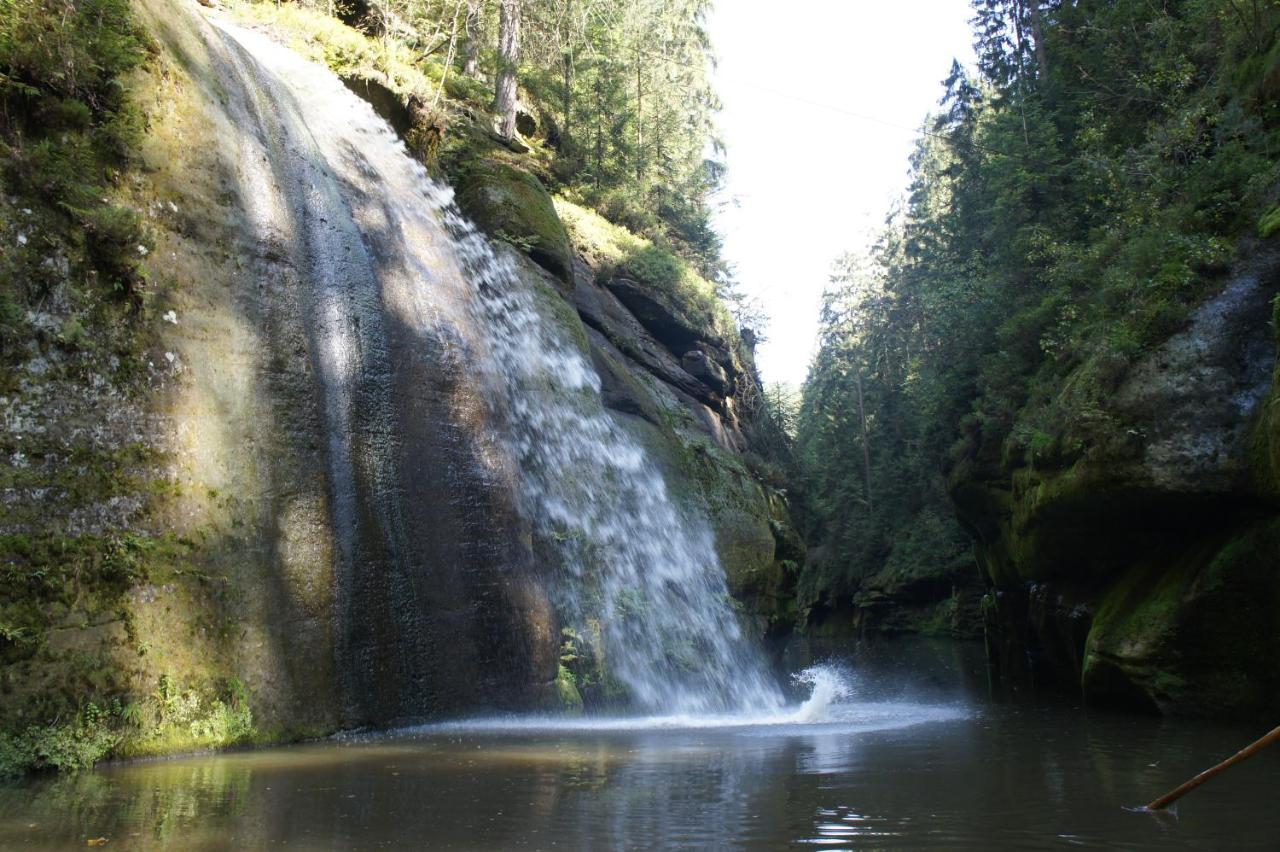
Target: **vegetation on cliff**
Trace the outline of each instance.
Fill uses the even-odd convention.
[[[867,260],[850,256],[839,264],[824,303],[820,352],[813,363],[799,416],[798,448],[821,548],[800,582],[809,604],[830,607],[903,561],[945,575],[968,548],[947,493],[978,501],[961,513],[982,544],[998,534],[973,524],[996,524],[1038,501],[1062,518],[1067,482],[1085,483],[1081,498],[1107,493],[1095,463],[1134,456],[1151,437],[1109,403],[1125,376],[1191,321],[1194,308],[1223,287],[1229,269],[1274,228],[1280,144],[1280,9],[1275,4],[1206,0],[1165,3],[976,0],[974,23],[979,66],[976,79],[956,64],[937,114],[925,125],[913,159],[909,193]],[[1035,550],[1029,547],[1010,558],[1029,571]],[[976,496],[969,484],[988,480],[999,485]],[[1051,471],[1070,472],[1055,485],[1046,478]],[[1078,543],[1086,525],[1063,537]],[[1131,509],[1112,503],[1112,517]]]
[[[805,391],[799,441],[828,555],[811,579],[823,589],[840,590],[882,564],[902,525],[946,505],[940,480],[946,461],[962,461],[982,445],[1032,462],[1081,452],[1082,446],[1062,444],[1071,426],[1097,414],[1096,400],[1059,396],[1068,376],[1075,376],[1084,396],[1105,393],[1107,380],[1186,322],[1190,308],[1219,283],[1242,236],[1253,234],[1267,213],[1277,175],[1275,8],[1262,4],[1243,17],[1232,3],[1208,2],[1151,7],[1146,4],[980,4],[977,24],[983,76],[972,81],[958,65],[948,80],[941,113],[931,121],[913,159],[913,182],[904,208],[892,218],[869,263],[852,256],[841,262],[824,303],[822,346]],[[1035,29],[1011,10],[1038,8],[1041,18]],[[950,552],[952,535],[938,537],[939,553]]]
[[[312,431],[313,376],[283,296],[244,285],[279,275],[280,250],[249,235],[242,187],[222,146],[191,144],[227,135],[225,86],[201,37],[164,0],[0,0],[0,161],[6,188],[0,209],[0,500],[0,776],[43,767],[71,769],[102,759],[270,741],[328,732],[341,723],[332,660],[334,596],[322,450]],[[573,340],[605,358],[564,293],[625,280],[652,294],[705,350],[678,392],[664,385],[685,352],[646,351],[642,367],[628,360],[652,342],[633,318],[612,326],[619,376],[663,431],[654,440],[673,456],[669,474],[694,505],[710,501],[753,586],[779,585],[774,542],[786,524],[786,505],[758,478],[766,463],[710,441],[707,423],[722,415],[731,433],[758,427],[735,403],[757,389],[752,366],[723,302],[725,281],[706,201],[720,167],[706,160],[714,101],[705,85],[706,47],[699,23],[705,5],[634,2],[596,3],[577,25],[541,5],[528,12],[518,130],[512,141],[492,132],[493,9],[482,3],[233,4],[219,12],[259,26],[331,68],[389,119],[414,154],[457,186],[459,202],[496,238],[527,254],[559,279],[559,293],[523,266]],[[556,680],[561,699],[592,694],[590,677],[568,690],[571,666]],[[630,50],[642,34],[661,56]],[[706,401],[719,414],[694,415]]]
[[[708,196],[717,187],[724,167],[707,152],[719,150],[712,121],[717,102],[709,83],[710,47],[703,23],[710,4],[705,0],[654,3],[650,0],[559,0],[521,4],[517,71],[518,91],[515,147],[527,156],[523,160],[550,188],[595,209],[615,223],[676,250],[710,278],[724,277],[717,235],[711,226]],[[278,25],[289,33],[293,45],[346,75],[374,76],[443,124],[442,167],[474,159],[476,150],[494,142],[507,147],[488,109],[494,100],[493,81],[508,64],[499,51],[500,3],[471,0],[359,0],[339,4],[302,0],[296,3],[250,3],[241,11],[256,21]]]

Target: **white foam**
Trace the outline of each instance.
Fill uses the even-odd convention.
[[[760,713],[740,712],[713,714],[691,714],[683,713],[635,716],[597,716],[529,715],[465,719],[416,727],[407,732],[415,734],[581,734],[624,732],[725,730],[750,735],[770,734],[781,735],[831,733],[853,733],[898,729],[921,724],[951,721],[965,718],[970,714],[962,706],[855,700],[855,678],[846,669],[832,665],[818,665],[793,675],[793,683],[810,687],[810,694],[803,702],[778,708],[762,708]]]

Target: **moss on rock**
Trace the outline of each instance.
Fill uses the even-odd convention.
[[[1280,658],[1280,579],[1274,571],[1273,559],[1280,550],[1280,521],[1253,524],[1225,540],[1206,541],[1185,550],[1173,560],[1155,559],[1134,566],[1104,597],[1088,639],[1083,676],[1084,693],[1091,701],[1196,715],[1248,715],[1273,713],[1280,708],[1280,676],[1265,661]]]
[[[570,712],[581,712],[584,705],[583,699],[578,689],[575,676],[565,665],[560,664],[556,680],[556,692],[560,709]]]
[[[734,321],[717,295],[713,284],[695,272],[690,265],[670,250],[608,221],[593,211],[557,195],[554,204],[569,233],[573,248],[654,335],[679,347],[699,339],[715,343],[735,343],[738,337]]]
[[[690,516],[706,518],[714,534],[715,545],[731,596],[738,602],[752,632],[758,635],[786,630],[794,624],[795,561],[779,554],[780,541],[794,549],[800,549],[784,498],[756,479],[740,455],[717,446],[701,427],[691,410],[660,382],[641,371],[634,383],[646,388],[644,409],[657,413],[656,421],[633,416],[619,419],[663,472],[669,492],[679,507]]]
[[[457,186],[457,203],[478,227],[492,237],[505,241],[525,252],[536,262],[566,284],[572,282],[572,260],[567,233],[546,190],[536,176],[525,170],[491,157],[469,161],[464,167]]]

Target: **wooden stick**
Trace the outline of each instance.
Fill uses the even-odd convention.
[[[1146,806],[1148,811],[1162,810],[1189,792],[1232,766],[1245,760],[1268,746],[1280,741],[1280,727],[1277,727],[1259,739],[1215,766],[1200,773],[1175,789],[1156,799]]]

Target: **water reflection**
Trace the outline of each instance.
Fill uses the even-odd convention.
[[[764,848],[1057,848],[1074,845],[1127,848],[1274,849],[1280,823],[1271,800],[1280,782],[1280,760],[1262,756],[1188,797],[1177,820],[1129,812],[1121,806],[1143,801],[1250,739],[1250,730],[1093,715],[1062,709],[989,707],[970,717],[887,730],[740,729],[441,733],[118,766],[74,777],[40,779],[0,790],[0,848],[82,849],[88,837],[109,837],[113,848],[240,849],[284,845],[297,849],[396,848],[490,849],[707,847]]]

